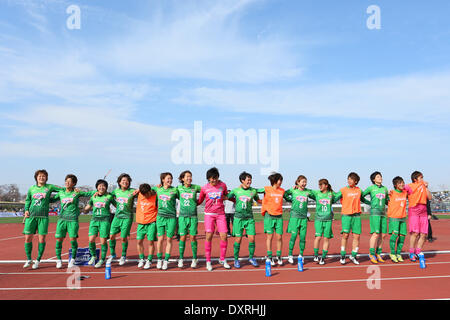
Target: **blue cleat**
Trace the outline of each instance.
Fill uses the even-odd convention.
[[[241,267],[240,264],[239,260],[234,260],[234,267],[236,268],[240,268]]]
[[[250,263],[251,264],[255,267],[258,267],[259,266],[255,258],[252,258],[248,260]]]

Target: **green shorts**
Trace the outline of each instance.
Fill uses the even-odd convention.
[[[273,234],[274,230],[276,234],[282,235],[283,233],[283,220],[281,215],[279,216],[272,216],[267,213],[266,213],[264,217],[264,232],[268,234]]]
[[[175,217],[172,218],[166,217],[157,216],[156,224],[157,230],[157,235],[158,237],[166,235],[166,236],[170,238],[174,236],[177,223],[177,221]]]
[[[245,219],[237,218],[235,217],[233,221],[233,228],[232,232],[234,237],[242,237],[245,229],[247,235],[252,235],[252,236],[256,235],[255,222],[255,220],[251,218],[249,219]]]
[[[56,229],[55,238],[65,238],[67,233],[69,234],[69,238],[78,238],[78,235],[79,225],[78,221],[71,221],[63,220],[59,219],[57,223]]]
[[[137,240],[141,240],[145,238],[145,236],[147,236],[147,240],[151,241],[155,241],[157,240],[156,231],[156,222],[151,222],[153,223],[145,224],[138,224],[137,229],[137,233],[136,238]]]
[[[191,217],[180,216],[178,219],[178,232],[180,236],[184,236],[188,234],[192,236],[196,236],[198,233],[198,217],[195,216]]]
[[[318,237],[324,237],[330,239],[334,237],[332,230],[332,220],[324,221],[316,220],[314,221],[315,231],[315,236]]]
[[[306,232],[307,226],[308,221],[307,218],[302,218],[290,217],[287,229],[287,232],[293,234],[299,234],[297,233],[301,230]]]
[[[399,219],[397,218],[389,218],[389,234],[395,233],[398,234],[406,236],[407,234],[407,226],[406,219],[404,218]]]
[[[346,215],[342,215],[341,224],[342,222],[342,229],[341,234],[344,233],[348,233],[352,232],[354,234],[361,234],[361,218],[360,213],[354,213],[356,214]]]
[[[25,221],[23,233],[25,235],[36,234],[36,230],[37,231],[39,235],[47,235],[48,231],[49,219],[45,217],[29,217],[25,219]]]
[[[95,236],[99,235],[100,238],[107,239],[110,234],[111,224],[108,217],[108,219],[104,220],[96,220],[92,219],[89,226],[89,236]]]
[[[385,215],[370,215],[369,219],[370,221],[370,232],[371,234],[375,233],[379,234],[381,233],[386,234],[387,232],[387,220]]]
[[[114,218],[111,224],[110,235],[114,235],[120,233],[121,238],[125,238],[129,236],[130,234],[131,227],[133,222],[133,219],[123,219],[115,217]]]

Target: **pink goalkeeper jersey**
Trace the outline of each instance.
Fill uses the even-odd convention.
[[[201,204],[205,198],[205,214],[225,214],[224,205],[224,200],[227,200],[226,196],[228,192],[226,184],[221,181],[219,181],[217,185],[213,186],[209,183],[203,186],[199,195],[198,204]]]

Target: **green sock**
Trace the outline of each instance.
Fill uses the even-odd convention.
[[[272,257],[272,251],[267,251],[267,257],[271,259]]]
[[[106,258],[108,247],[107,241],[106,243],[101,245],[101,260],[105,260]]]
[[[126,257],[128,246],[128,241],[124,242],[122,242],[122,256],[125,257]]]
[[[341,250],[340,255],[341,253],[341,257],[345,257],[346,253],[346,251],[345,250]]]
[[[62,241],[58,241],[57,239],[55,247],[55,253],[58,260],[61,260],[61,256],[63,243]]]
[[[314,251],[314,256],[318,256],[319,254],[319,248],[315,248],[313,249]]]
[[[78,245],[77,240],[73,240],[72,242],[71,240],[72,255],[73,259],[75,259],[77,255]]]
[[[398,240],[397,249],[397,254],[401,254],[403,246],[405,240],[405,236],[401,235],[400,235]]]
[[[329,250],[323,250],[322,254],[322,258],[325,259],[327,255],[328,251]]]
[[[294,245],[295,247],[295,242],[297,237],[297,233],[291,233],[291,237],[289,243],[289,255],[291,256],[293,253]]]
[[[354,259],[357,255],[357,251],[352,251],[351,254],[353,258],[354,256]]]
[[[42,242],[44,243],[39,243],[38,246],[38,255],[37,260],[40,261],[42,257],[45,250],[46,242]]]
[[[167,261],[168,261],[170,257],[170,253],[165,253],[165,258],[163,258]]]
[[[160,260],[162,259],[163,254],[161,253],[157,253],[157,259]]]
[[[116,245],[116,240],[114,239],[115,240],[110,240],[109,244],[110,248],[110,255],[115,257],[116,255],[115,249]]]
[[[181,241],[180,239],[179,244],[179,253],[180,259],[183,259],[185,250],[185,241]]]
[[[27,259],[28,260],[32,260],[31,256],[32,254],[32,242],[25,242],[24,247],[25,247],[25,251]]]
[[[371,248],[370,247],[369,252],[371,255],[375,255],[375,248]]]
[[[148,256],[148,260],[151,262],[153,259],[153,254],[149,254]]]
[[[377,249],[377,254],[381,254],[382,253],[382,249],[383,248],[379,247]]]
[[[255,247],[255,242],[249,242],[249,259],[252,259],[254,257]]]
[[[96,257],[96,246],[95,242],[89,242],[89,250],[92,257]]]
[[[395,251],[396,245],[396,244],[398,236],[396,233],[392,233],[391,237],[390,238],[390,246],[391,254],[396,254],[396,249]]]
[[[145,255],[143,254],[139,254],[139,259],[142,259],[140,260],[144,259]]]
[[[277,250],[276,253],[277,257],[281,257],[281,250]]]
[[[193,253],[193,259],[197,259],[197,249],[198,245],[197,241],[191,241],[192,255]]]
[[[239,259],[240,243],[235,242],[234,245],[234,259],[237,260]]]

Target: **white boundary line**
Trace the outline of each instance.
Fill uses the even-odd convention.
[[[362,279],[329,280],[309,281],[283,282],[246,283],[217,284],[189,285],[163,285],[145,286],[147,285],[139,286],[105,286],[83,287],[76,288],[79,290],[82,289],[148,289],[173,288],[191,288],[214,287],[229,287],[252,286],[294,285],[311,284],[345,283],[356,282],[367,282],[368,278]],[[378,280],[382,281],[401,280],[435,279],[444,278],[450,278],[450,275],[443,275],[441,276],[429,276],[407,277],[386,278],[370,279],[371,281]],[[72,290],[67,287],[36,287],[34,288],[0,288],[0,291],[12,291],[35,290]]]

